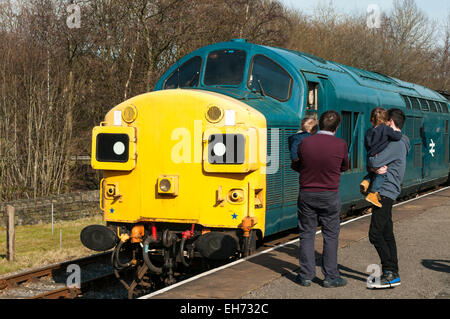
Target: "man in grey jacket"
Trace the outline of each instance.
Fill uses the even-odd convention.
[[[401,184],[404,176],[406,165],[406,157],[410,150],[410,143],[408,137],[404,135],[399,141],[390,142],[386,148],[376,156],[369,158],[369,163],[371,167],[378,167],[377,173],[381,174],[387,171],[387,180],[383,183],[380,192],[382,208],[374,207],[371,218],[369,233],[369,240],[374,246],[381,260],[383,274],[380,279],[368,286],[371,288],[385,288],[394,287],[400,285],[400,277],[398,271],[397,249],[393,230],[392,213],[392,207],[394,202],[397,198],[401,191]],[[388,125],[396,131],[401,131],[405,121],[405,116],[402,110],[398,109],[391,109],[388,111],[389,119]]]

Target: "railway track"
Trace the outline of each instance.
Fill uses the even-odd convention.
[[[110,278],[114,276],[112,268],[110,265],[111,251],[77,259],[54,264],[25,271],[2,277],[0,277],[0,299],[43,299],[76,298],[82,294],[97,283]],[[77,265],[80,267],[81,285],[78,287],[67,285],[67,279],[68,275],[67,270],[70,265]]]

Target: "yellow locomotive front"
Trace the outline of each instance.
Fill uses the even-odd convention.
[[[117,258],[115,264],[117,268],[144,263],[153,273],[162,273],[167,266],[158,265],[157,255],[161,255],[161,249],[171,252],[174,261],[188,265],[188,261],[196,252],[204,257],[212,259],[226,259],[237,254],[249,254],[257,235],[263,236],[265,215],[266,153],[267,138],[266,121],[262,114],[238,100],[210,91],[173,89],[139,95],[116,106],[105,116],[105,121],[93,129],[92,146],[92,168],[105,171],[100,188],[100,206],[103,211],[107,227],[97,225],[89,226],[82,231],[81,240],[86,247],[99,251],[107,250],[116,247]],[[123,263],[118,256],[125,249],[139,251],[142,255],[135,253],[129,263]]]

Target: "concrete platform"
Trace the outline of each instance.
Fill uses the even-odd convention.
[[[320,266],[321,262],[322,238],[320,234],[316,235],[317,277],[309,288],[296,285],[294,279],[299,268],[298,261],[298,240],[268,252],[239,261],[185,282],[180,282],[174,287],[168,287],[164,292],[151,294],[143,298],[193,299],[197,298],[250,299],[310,299],[333,298],[363,298],[370,299],[389,298],[450,299],[450,187],[395,206],[393,211],[394,229],[398,248],[399,268],[402,284],[398,288],[378,290],[367,289],[366,279],[372,272],[366,267],[380,262],[376,251],[367,238],[370,220],[369,215],[341,225],[338,256],[339,268],[342,276],[348,280],[347,286],[338,288],[323,288],[321,285],[323,278]]]

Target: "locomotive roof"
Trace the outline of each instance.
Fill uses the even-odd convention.
[[[428,99],[448,103],[447,99],[436,91],[417,84],[407,82],[378,73],[348,66],[321,58],[310,54],[277,47],[264,46],[247,42],[245,39],[234,39],[230,41],[212,44],[198,49],[190,53],[178,61],[167,71],[156,85],[155,90],[162,90],[165,79],[181,65],[193,57],[198,56],[205,60],[210,52],[218,50],[245,50],[250,57],[261,53],[279,64],[289,72],[294,78],[319,77],[328,79],[336,92],[336,98],[342,103],[349,106],[358,104],[396,106],[405,105],[400,95]],[[284,102],[274,100],[270,103],[266,103],[263,99],[252,99],[252,93],[248,92],[245,82],[238,88],[231,88],[200,85],[195,89],[202,89],[216,91],[230,96],[237,95],[248,104],[270,113],[272,120],[280,107],[280,121],[286,121],[281,114],[289,111],[282,105],[289,104],[291,111],[297,112],[297,105],[303,105],[302,100],[306,97],[297,97]]]
[[[305,71],[313,72],[321,74],[325,74],[331,79],[339,73],[346,73],[352,77],[356,82],[362,86],[391,91],[406,95],[438,100],[445,100],[439,93],[420,85],[403,81],[399,79],[387,76],[383,74],[353,67],[324,59],[307,53],[280,48],[270,47],[265,46],[267,49],[275,52],[286,59],[300,70]]]
[[[251,51],[257,48],[266,50],[272,53],[272,57],[277,56],[284,60],[283,66],[287,62],[300,71],[327,75],[335,84],[339,82],[332,79],[340,74],[346,74],[351,76],[357,84],[368,87],[396,92],[401,94],[443,101],[447,100],[437,92],[420,85],[404,81],[378,73],[352,67],[328,60],[306,53],[277,47],[263,46],[248,42],[244,39],[234,39],[230,41],[218,43],[206,46],[195,51],[188,55],[190,57],[205,51],[210,51],[215,49],[230,48],[239,48]]]

